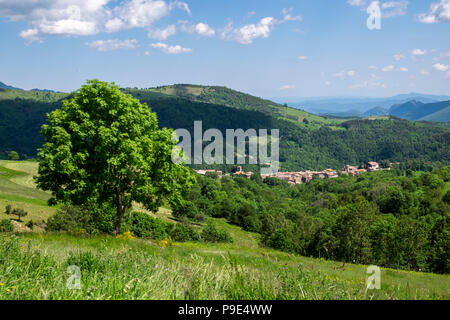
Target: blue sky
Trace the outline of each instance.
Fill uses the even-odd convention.
[[[63,91],[74,91],[88,79],[96,78],[107,81],[113,81],[124,87],[150,87],[178,83],[221,85],[264,97],[359,96],[388,96],[400,93],[415,92],[441,94],[450,94],[450,0],[373,1],[381,11],[381,30],[369,30],[367,26],[369,0],[186,0],[182,1],[144,0],[0,0],[0,81],[26,89],[45,88]]]

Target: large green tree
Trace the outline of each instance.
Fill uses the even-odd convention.
[[[181,164],[172,163],[172,154],[176,142],[172,140],[172,129],[158,129],[156,114],[151,112],[148,106],[129,95],[123,93],[115,84],[102,82],[98,80],[91,80],[75,93],[72,98],[63,102],[63,107],[48,114],[48,124],[42,126],[41,132],[45,139],[44,146],[38,152],[39,164],[38,174],[35,179],[39,188],[52,192],[51,203],[61,202],[82,205],[89,203],[108,203],[116,208],[117,216],[114,233],[120,233],[124,214],[132,205],[133,201],[140,203],[147,209],[156,212],[166,199],[173,203],[181,203],[183,193],[192,183],[193,179],[190,169]]]

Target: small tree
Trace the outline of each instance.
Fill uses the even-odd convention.
[[[6,205],[5,209],[5,213],[6,215],[10,215],[12,211],[12,209],[11,205],[7,204],[9,205]]]
[[[26,216],[29,214],[26,211],[20,208],[16,208],[12,210],[11,214],[14,215],[18,216],[18,221],[21,221],[21,218]]]
[[[171,203],[182,203],[182,194],[193,182],[193,176],[186,166],[172,162],[172,153],[177,142],[172,139],[173,132],[165,128],[158,130],[156,114],[151,112],[147,104],[142,104],[130,95],[124,94],[114,83],[107,83],[96,80],[90,80],[68,100],[63,101],[63,106],[48,115],[49,125],[43,125],[41,132],[45,139],[45,144],[38,154],[39,162],[38,174],[36,181],[39,188],[52,191],[51,203],[64,202],[76,205],[82,205],[91,201],[101,204],[109,203],[116,208],[116,219],[114,234],[120,234],[122,221],[125,211],[131,207],[133,201],[143,204],[146,209],[156,212],[166,198]]]
[[[20,158],[18,153],[15,151],[11,151],[10,153],[9,151],[8,158],[10,160],[19,160],[19,158]]]

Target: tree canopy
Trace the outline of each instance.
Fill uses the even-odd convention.
[[[176,164],[171,161],[172,151],[176,143],[172,138],[172,129],[158,129],[157,117],[146,104],[142,104],[136,99],[120,91],[114,83],[108,83],[97,80],[91,80],[76,92],[70,100],[64,100],[62,108],[48,114],[48,124],[43,125],[41,132],[45,140],[44,146],[38,152],[39,166],[38,175],[35,179],[39,188],[52,192],[52,203],[60,202],[81,205],[89,203],[109,204],[115,208],[117,214],[114,234],[120,233],[124,212],[132,206],[133,201],[140,203],[147,209],[156,212],[166,199],[171,203],[182,203],[182,194],[193,181],[190,169],[181,164]]]

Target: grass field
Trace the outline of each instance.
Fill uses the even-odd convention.
[[[0,235],[0,299],[256,299],[450,299],[450,276],[385,269],[381,271],[381,290],[366,290],[367,266],[346,264],[288,254],[260,247],[257,234],[246,232],[221,220],[215,220],[219,227],[229,231],[235,242],[231,244],[177,243],[170,247],[163,248],[153,241],[144,239],[122,240],[107,236],[75,236],[64,234],[49,234],[40,229],[30,232],[11,235]],[[35,189],[31,177],[36,173],[37,163],[0,161],[0,219],[10,218],[3,213],[6,203],[26,209],[30,213],[23,220],[45,220],[57,210],[46,206],[47,193]],[[81,290],[67,289],[68,274],[67,269],[71,264],[81,267]],[[163,219],[171,220],[170,209],[162,208],[159,214]]]

